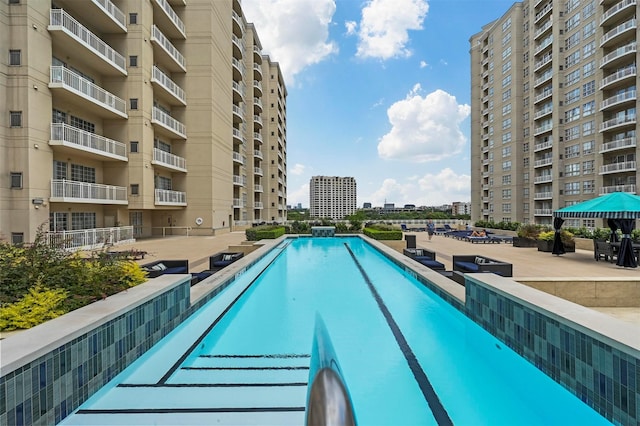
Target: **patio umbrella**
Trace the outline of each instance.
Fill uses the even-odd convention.
[[[619,227],[617,221],[613,219],[607,219],[607,223],[611,231],[610,240],[610,242],[618,242],[617,230]]]
[[[565,220],[559,217],[555,217],[553,224],[555,232],[552,250],[552,254],[557,255],[565,254],[566,252],[563,243],[561,239],[561,227]]]

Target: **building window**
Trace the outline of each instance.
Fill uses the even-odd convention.
[[[137,110],[138,108],[138,99],[136,98],[131,98],[130,101],[130,110]]]
[[[567,195],[579,195],[580,193],[580,182],[570,182],[572,183],[567,183],[564,185],[565,189],[564,194]]]
[[[80,129],[86,131],[90,133],[95,133],[95,124],[93,123],[80,118],[79,117],[71,116],[70,119],[70,125],[78,129]]]
[[[96,228],[96,213],[90,212],[74,212],[71,214],[72,230],[88,229],[92,229]]]
[[[593,94],[594,92],[595,94],[595,81],[591,81],[589,82],[584,84],[583,87],[583,96],[585,96],[585,97]]]
[[[12,189],[22,189],[23,187],[23,176],[22,172],[11,172],[10,175],[10,184]]]
[[[138,14],[136,13],[130,13],[129,16],[129,24],[134,25],[136,25],[138,22]]]
[[[595,141],[591,140],[593,141],[588,141],[583,143],[583,155],[592,154],[594,153],[595,149]]]
[[[130,144],[130,153],[138,153],[139,151],[139,142],[137,141],[131,141]]]
[[[10,127],[12,127],[17,128],[22,127],[22,111],[10,111]]]
[[[138,65],[138,57],[134,55],[130,56],[129,57],[129,66],[132,67],[137,67]]]
[[[20,0],[9,0],[9,2],[7,3],[12,4],[20,4]]]
[[[131,184],[130,187],[131,195],[137,196],[138,194],[139,196],[139,184]]]
[[[71,164],[71,180],[81,182],[92,183],[96,183],[96,173],[95,168],[76,164]]]
[[[13,66],[17,66],[21,65],[21,50],[10,50],[9,65]]]
[[[19,232],[21,233],[12,232],[11,235],[11,243],[14,245],[19,245],[24,243],[24,233]]]

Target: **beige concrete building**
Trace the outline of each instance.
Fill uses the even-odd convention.
[[[357,187],[355,178],[351,177],[321,176],[313,176],[310,181],[310,218],[328,218],[336,220],[341,220],[350,215],[355,213],[357,209]]]
[[[0,236],[15,242],[33,240],[40,225],[45,231],[62,232],[72,246],[88,246],[165,233],[215,234],[265,221],[286,220],[286,88],[278,65],[264,54],[255,28],[245,20],[240,0],[64,0],[44,1],[8,0],[0,3],[0,98],[0,116]],[[272,180],[266,172],[275,166]]]
[[[614,191],[637,193],[638,169],[637,120],[638,0],[531,0],[516,3],[500,18],[488,24],[470,39],[472,112],[471,117],[472,219],[550,224],[554,210]],[[566,221],[568,226],[603,226],[591,219]]]

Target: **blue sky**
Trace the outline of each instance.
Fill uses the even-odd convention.
[[[255,24],[264,52],[281,65],[287,87],[287,204],[309,206],[309,179],[314,175],[353,176],[357,180],[359,208],[365,201],[380,207],[385,201],[398,205],[410,204],[432,206],[470,200],[470,91],[469,38],[485,24],[503,15],[514,2],[497,0],[242,0],[242,6],[248,21]]]

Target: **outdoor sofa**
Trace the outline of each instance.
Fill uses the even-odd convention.
[[[403,254],[424,265],[434,270],[444,270],[445,266],[440,262],[436,261],[436,253],[432,251],[426,249],[420,248],[403,248]]]
[[[457,271],[465,273],[494,273],[502,276],[509,277],[513,277],[513,264],[477,255],[453,255],[453,271]]]
[[[154,262],[142,265],[141,264],[141,268],[147,272],[147,278],[155,278],[162,275],[169,274],[189,274],[189,269],[188,260],[159,260]]]

